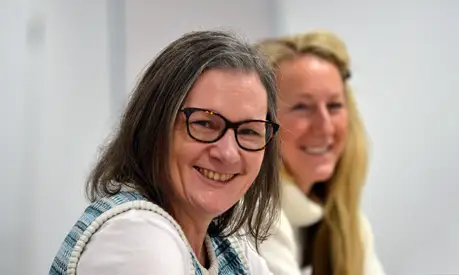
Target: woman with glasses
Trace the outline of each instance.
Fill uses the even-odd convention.
[[[333,33],[322,31],[270,39],[260,42],[257,46],[269,59],[276,71],[279,89],[279,102],[278,115],[280,123],[281,154],[284,166],[281,173],[282,185],[282,210],[280,222],[274,227],[272,236],[260,246],[260,252],[275,275],[296,275],[303,274],[326,275],[380,275],[384,274],[373,247],[373,237],[369,224],[360,211],[360,195],[364,184],[367,167],[367,147],[364,127],[359,115],[349,81],[351,75],[349,57],[345,44]]]
[[[266,238],[271,224],[275,220],[279,202],[277,150],[275,136],[278,127],[275,114],[276,106],[275,78],[270,66],[250,45],[225,32],[201,31],[186,34],[166,47],[149,66],[135,90],[114,137],[105,147],[101,158],[90,175],[87,187],[89,197],[92,202],[68,234],[52,264],[49,275],[165,274],[169,275],[202,274],[270,274],[265,262],[255,251],[259,243]]]

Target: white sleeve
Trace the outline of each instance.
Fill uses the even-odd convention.
[[[272,234],[265,242],[261,243],[259,250],[260,254],[266,261],[269,268],[274,275],[302,275],[297,259],[298,249],[293,230],[288,220],[283,211],[281,211],[280,219],[278,221],[273,227]]]
[[[191,264],[190,254],[185,244],[176,230],[166,219],[158,214],[145,210],[130,210],[109,220],[92,236],[80,258],[77,268],[77,275],[119,275],[123,274],[136,275],[179,275],[190,274]]]
[[[383,268],[380,261],[377,256],[376,250],[374,246],[373,234],[372,231],[371,226],[367,218],[361,213],[361,233],[363,237],[364,248],[365,253],[364,255],[365,259],[364,268],[364,275],[385,275]]]

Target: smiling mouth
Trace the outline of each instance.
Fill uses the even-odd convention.
[[[299,148],[304,152],[308,154],[315,155],[320,155],[328,153],[330,151],[331,151],[332,146],[330,145],[326,145],[328,146],[313,146],[307,147],[303,146]]]
[[[210,170],[203,168],[195,166],[194,167],[200,174],[209,179],[214,181],[221,182],[228,182],[232,180],[237,174],[225,174],[219,173],[215,171]]]

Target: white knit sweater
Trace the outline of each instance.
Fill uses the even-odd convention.
[[[301,253],[302,249],[301,244],[298,240],[298,231],[300,227],[309,226],[319,221],[323,216],[323,210],[321,206],[307,198],[296,185],[290,182],[283,182],[282,187],[282,210],[280,219],[273,229],[273,235],[266,241],[261,244],[260,249],[260,253],[266,260],[270,269],[274,275],[302,275],[311,274],[311,268],[300,269],[300,265]],[[372,231],[369,222],[362,213],[361,218],[362,222],[361,224],[362,236],[365,250],[364,275],[383,275],[385,274],[374,249]]]

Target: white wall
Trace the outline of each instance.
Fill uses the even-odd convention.
[[[2,149],[1,160],[2,174],[7,176],[3,179],[1,207],[3,219],[0,234],[2,242],[0,274],[45,274],[63,238],[80,214],[84,206],[83,185],[89,166],[96,155],[97,147],[105,136],[110,125],[109,106],[109,94],[106,1],[1,1],[0,12],[1,17],[0,86],[2,98]]]
[[[126,1],[126,48],[127,88],[129,92],[138,79],[140,73],[143,69],[155,56],[161,50],[168,44],[186,32],[201,29],[216,28],[234,30],[251,40],[271,35],[277,30],[276,12],[272,0],[235,0],[193,1],[171,0],[165,1],[137,0],[135,1]]]
[[[457,81],[458,77],[459,21],[459,2],[450,0],[434,1],[400,1],[392,0],[367,3],[337,1],[279,0],[279,10],[282,14],[280,19],[283,24],[280,30],[289,33],[300,32],[318,28],[330,29],[342,36],[348,44],[353,60],[353,83],[371,139],[372,152],[371,169],[364,197],[364,208],[373,224],[377,247],[388,274],[457,274],[459,270],[459,213],[459,180],[456,173],[459,168],[459,94]]]
[[[36,96],[38,106],[36,110],[36,135],[27,138],[34,139],[33,154],[35,158],[33,175],[30,179],[31,226],[29,230],[30,242],[28,249],[31,263],[25,274],[44,274],[49,269],[50,263],[65,235],[79,216],[85,204],[83,186],[90,166],[97,153],[97,148],[107,133],[110,126],[110,103],[108,63],[107,11],[106,1],[49,1],[46,13],[45,61],[43,74],[44,86],[41,93]],[[34,93],[32,89],[26,92]]]
[[[24,223],[20,216],[24,213],[20,203],[17,199],[21,195],[20,183],[24,182],[25,176],[21,168],[25,162],[25,152],[20,148],[24,143],[26,129],[24,127],[26,119],[24,110],[25,92],[24,94],[25,85],[22,80],[25,75],[24,66],[26,62],[25,58],[26,50],[25,37],[24,33],[10,31],[24,29],[26,13],[23,7],[25,1],[0,1],[0,119],[1,123],[0,138],[1,144],[0,163],[2,178],[2,198],[0,202],[0,212],[2,219],[0,229],[0,243],[4,252],[0,252],[0,274],[14,274],[12,265],[17,263],[16,259],[20,256],[18,244],[24,234]]]

